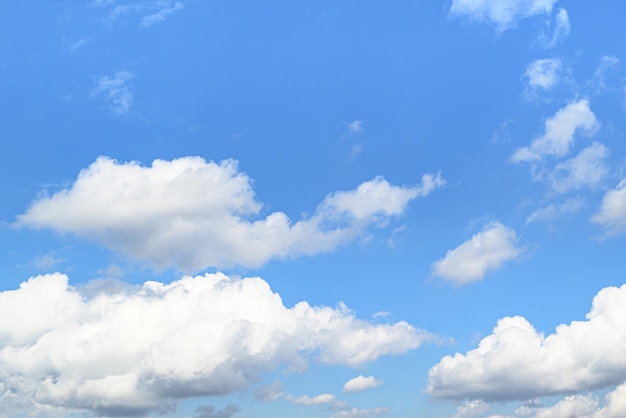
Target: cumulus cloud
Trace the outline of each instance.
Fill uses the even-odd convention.
[[[615,189],[609,190],[604,196],[600,207],[597,213],[593,215],[592,222],[596,223],[603,227],[608,235],[616,235],[626,232],[626,178],[619,182]]]
[[[562,157],[568,154],[574,142],[574,136],[577,131],[583,131],[588,133],[592,133],[598,128],[598,123],[594,114],[590,109],[588,100],[582,99],[571,103],[561,109],[551,118],[545,121],[545,131],[543,135],[533,140],[530,146],[517,149],[512,157],[512,161],[517,162],[528,162],[541,160],[549,156],[558,157]]]
[[[529,215],[526,220],[526,224],[549,221],[557,219],[565,215],[574,213],[583,207],[584,201],[578,197],[568,199],[562,203],[558,204],[550,204],[542,208],[536,210]]]
[[[559,82],[559,75],[562,65],[561,60],[556,58],[545,58],[543,59],[539,59],[534,61],[528,65],[525,72],[525,76],[528,81],[528,86],[533,89],[541,88],[542,89],[549,89]]]
[[[120,71],[112,76],[104,76],[99,78],[91,92],[91,97],[103,97],[109,104],[111,109],[114,113],[122,115],[128,113],[132,105],[134,97],[131,84],[134,77],[132,73],[128,71]]]
[[[86,169],[82,170],[71,187],[49,196],[36,199],[26,213],[18,217],[17,225],[52,229],[62,233],[69,233],[99,241],[108,247],[136,259],[149,261],[159,268],[172,265],[189,272],[210,266],[225,267],[236,265],[256,268],[271,259],[315,254],[334,250],[338,246],[361,237],[369,227],[383,225],[403,213],[411,200],[425,196],[445,183],[440,174],[424,174],[419,185],[411,187],[393,186],[380,176],[360,184],[356,189],[328,194],[312,216],[294,223],[283,212],[274,212],[258,220],[262,205],[255,200],[250,178],[238,170],[236,161],[208,162],[198,157],[186,157],[169,161],[155,160],[149,168],[135,162],[123,163],[101,156]]]
[[[465,354],[457,353],[453,356],[446,356],[429,371],[427,392],[435,398],[450,399],[481,399],[489,401],[523,400],[558,394],[566,394],[614,386],[626,380],[626,284],[619,288],[615,287],[604,288],[593,298],[592,307],[585,320],[559,325],[554,333],[547,336],[539,332],[523,317],[506,317],[499,320],[492,334],[481,340],[477,348]]]
[[[345,393],[353,393],[362,391],[380,386],[383,382],[377,379],[373,376],[366,376],[360,375],[356,377],[349,380],[344,384],[343,391]]]
[[[517,237],[514,230],[506,227],[499,222],[487,224],[482,231],[476,234],[453,250],[449,250],[443,258],[433,263],[432,267],[434,275],[453,282],[458,285],[465,284],[482,279],[489,270],[497,269],[505,262],[516,258],[522,251],[517,244]]]
[[[520,20],[531,17],[544,14],[549,14],[557,0],[453,0],[449,14],[466,16],[474,20],[491,23],[495,25],[500,31],[503,31],[515,27]]]
[[[601,143],[595,142],[592,145],[580,151],[578,155],[564,162],[557,164],[550,175],[550,179],[552,190],[561,193],[579,189],[584,187],[591,188],[597,187],[605,178],[608,173],[608,169],[605,163],[605,161],[609,154],[608,148]]]
[[[301,302],[290,308],[284,306],[280,297],[260,278],[237,279],[218,273],[195,277],[186,276],[169,284],[148,281],[141,286],[94,294],[87,297],[68,284],[68,277],[61,274],[37,276],[21,284],[19,289],[0,292],[0,410],[13,414],[23,411],[33,412],[56,408],[59,412],[80,411],[109,416],[145,415],[151,412],[172,411],[179,399],[195,396],[221,396],[241,390],[259,379],[262,373],[279,368],[304,370],[310,361],[331,365],[362,366],[384,355],[405,353],[432,338],[429,334],[406,323],[374,324],[357,318],[343,304],[337,308],[317,307]]]

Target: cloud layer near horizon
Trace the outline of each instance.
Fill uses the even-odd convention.
[[[626,380],[626,284],[619,288],[615,287],[604,288],[594,297],[591,311],[586,315],[587,321],[576,321],[558,326],[553,334],[546,336],[539,332],[523,317],[506,317],[499,320],[492,334],[482,339],[477,348],[465,354],[457,353],[453,356],[447,356],[429,370],[429,383],[427,391],[433,397],[447,399],[479,399],[495,401],[524,400],[557,394],[565,394],[614,386]]]
[[[258,220],[263,205],[256,201],[249,176],[238,171],[237,161],[207,162],[199,157],[185,157],[170,161],[155,160],[149,168],[136,162],[121,163],[106,157],[100,157],[86,169],[82,170],[71,187],[49,196],[36,199],[26,213],[19,216],[16,225],[50,229],[93,239],[136,259],[147,260],[159,268],[173,265],[189,273],[211,266],[220,268],[232,266],[259,267],[271,259],[309,255],[330,251],[340,245],[362,236],[369,227],[386,223],[390,218],[402,215],[411,199],[425,196],[445,183],[439,174],[424,174],[419,185],[408,187],[393,186],[380,176],[363,183],[353,190],[328,194],[311,217],[293,223],[284,212],[274,212]]]
[[[0,410],[42,412],[90,411],[98,415],[115,416],[144,415],[151,411],[174,411],[177,400],[188,397],[225,395],[242,389],[257,381],[261,373],[278,368],[304,370],[310,361],[329,365],[362,366],[384,355],[405,353],[434,337],[405,323],[375,324],[356,318],[343,304],[337,308],[315,307],[303,301],[290,308],[284,306],[279,295],[272,292],[267,282],[259,278],[234,279],[220,273],[194,277],[187,276],[170,284],[149,281],[140,286],[115,286],[87,295],[68,284],[68,277],[59,273],[34,277],[21,284],[19,289],[0,293]]]

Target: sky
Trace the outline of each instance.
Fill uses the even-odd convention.
[[[0,4],[0,255],[0,417],[134,417],[245,418],[257,417],[364,418],[608,418],[626,415],[626,75],[622,1],[513,0],[285,1],[134,0],[38,1],[3,0]]]

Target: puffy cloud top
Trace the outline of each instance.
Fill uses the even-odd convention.
[[[288,309],[264,280],[257,278],[236,279],[218,273],[195,277],[188,276],[169,284],[150,281],[138,287],[119,287],[115,290],[98,292],[88,297],[69,285],[67,275],[55,274],[34,277],[23,283],[18,290],[0,292],[0,411],[90,411],[99,415],[114,416],[144,415],[150,411],[171,410],[178,399],[194,396],[224,395],[241,389],[256,381],[262,372],[281,367],[303,369],[311,359],[320,363],[360,367],[384,355],[404,353],[431,339],[431,335],[404,322],[389,324],[374,324],[358,319],[343,304],[337,308],[314,307],[303,301]]]

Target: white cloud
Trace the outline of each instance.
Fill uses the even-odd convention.
[[[35,267],[40,270],[51,270],[56,266],[64,262],[65,260],[61,258],[56,257],[54,253],[50,253],[37,256],[33,259],[32,264]]]
[[[543,208],[538,209],[531,213],[526,220],[526,224],[537,222],[543,222],[557,219],[567,214],[571,214],[576,212],[583,207],[584,203],[581,198],[575,197],[567,200],[560,204],[550,204]]]
[[[619,182],[615,189],[608,191],[603,198],[599,211],[592,216],[592,221],[602,226],[608,235],[614,235],[626,232],[626,178]]]
[[[592,77],[587,83],[589,89],[593,94],[598,94],[602,92],[607,89],[607,75],[611,69],[615,68],[619,62],[619,59],[615,56],[603,56],[600,60],[599,64],[596,68]]]
[[[142,17],[140,23],[140,27],[146,28],[162,22],[170,15],[183,8],[184,4],[181,2],[176,2],[172,4],[165,2],[157,11],[151,14]]]
[[[331,394],[322,394],[314,397],[310,397],[305,395],[292,399],[294,404],[310,406],[315,405],[319,405],[333,403],[335,400],[335,396]]]
[[[620,288],[614,287],[603,288],[594,298],[591,311],[586,315],[587,321],[576,321],[558,326],[555,332],[546,337],[538,331],[523,317],[506,317],[499,320],[492,334],[481,340],[477,348],[465,354],[457,353],[453,356],[446,356],[429,371],[427,392],[433,397],[452,399],[482,399],[486,401],[501,400],[523,400],[557,394],[565,394],[613,386],[626,380],[626,284]]]
[[[520,20],[530,17],[550,13],[557,0],[453,0],[450,12],[451,14],[467,16],[472,19],[492,23],[501,31],[515,27]]]
[[[0,410],[13,415],[25,410],[33,414],[48,408],[57,408],[59,416],[75,410],[109,416],[146,415],[149,411],[171,410],[179,399],[195,396],[220,396],[241,390],[258,380],[261,374],[279,368],[304,370],[309,361],[353,367],[360,367],[384,355],[404,353],[427,341],[432,336],[403,322],[375,324],[358,319],[346,308],[313,307],[303,301],[290,308],[284,306],[280,297],[260,278],[236,279],[218,273],[195,277],[188,276],[168,284],[149,281],[140,286],[86,296],[68,284],[68,278],[61,274],[37,276],[21,284],[18,290],[0,292],[0,383]]]
[[[571,26],[569,18],[567,11],[563,8],[559,8],[557,13],[555,17],[555,28],[550,41],[546,42],[546,47],[550,48],[553,47],[560,41],[568,36],[571,30]]]
[[[597,399],[590,395],[574,395],[572,396],[568,396],[551,407],[543,407],[530,409],[529,413],[533,414],[533,418],[554,418],[583,417],[587,417],[591,418],[598,405]]]
[[[113,77],[105,76],[101,77],[96,81],[96,85],[91,92],[92,97],[99,97],[103,96],[109,102],[111,110],[115,113],[123,115],[128,113],[132,105],[134,97],[131,84],[134,77],[129,71],[119,71]]]
[[[517,162],[527,162],[541,160],[548,156],[562,157],[569,153],[574,141],[574,134],[578,131],[582,130],[588,133],[593,133],[599,125],[593,112],[590,110],[588,100],[582,99],[568,105],[560,110],[551,118],[545,121],[545,131],[542,136],[533,140],[530,146],[517,149],[512,157],[512,161]]]
[[[352,408],[350,409],[344,410],[336,413],[331,416],[331,418],[366,418],[374,416],[379,416],[388,412],[389,412],[389,408],[382,408],[362,409]]]
[[[347,123],[348,130],[348,134],[356,134],[362,132],[364,128],[363,127],[363,122],[360,120],[357,120]]]
[[[564,162],[557,164],[550,175],[551,189],[559,193],[563,193],[585,187],[594,188],[598,186],[606,177],[608,170],[605,161],[609,154],[609,150],[601,143],[595,142],[583,150],[576,156]]]
[[[239,407],[233,404],[229,404],[221,409],[216,409],[212,406],[198,406],[195,410],[195,414],[193,418],[230,418],[240,411]]]
[[[488,411],[490,406],[482,400],[472,400],[470,401],[466,401],[464,405],[458,407],[457,412],[450,418],[471,418]]]
[[[382,385],[382,381],[377,379],[373,376],[366,376],[360,375],[356,377],[349,380],[344,384],[343,391],[345,393],[353,393],[363,391],[369,389],[375,388]]]
[[[440,175],[425,174],[420,184],[412,187],[397,187],[380,177],[360,184],[355,190],[332,193],[324,199],[312,217],[293,223],[283,212],[274,212],[261,219],[251,220],[259,215],[262,205],[255,200],[249,177],[238,171],[236,161],[227,160],[217,164],[198,157],[179,158],[171,161],[155,160],[149,168],[135,162],[121,163],[101,156],[80,174],[72,186],[53,195],[36,200],[25,214],[18,216],[18,225],[53,229],[62,233],[70,233],[96,240],[135,259],[148,260],[158,267],[174,265],[186,271],[194,271],[209,266],[225,267],[235,265],[258,267],[271,259],[313,254],[334,250],[337,246],[361,237],[371,225],[383,225],[403,213],[411,199],[424,196],[445,183]]]
[[[500,223],[496,222],[485,226],[483,230],[476,234],[453,250],[449,250],[443,258],[433,263],[433,274],[459,285],[482,279],[489,270],[497,269],[505,262],[517,257],[522,251],[517,245],[517,238],[514,230],[506,227]]]
[[[562,65],[561,60],[556,58],[547,58],[535,60],[526,67],[525,75],[528,80],[528,84],[530,88],[535,89],[537,88],[548,89],[552,87],[559,82],[559,75]]]

